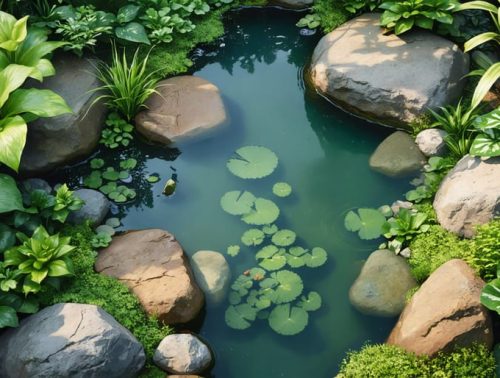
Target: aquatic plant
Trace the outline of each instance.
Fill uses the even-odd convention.
[[[228,297],[229,305],[225,313],[225,321],[230,328],[242,330],[249,328],[256,319],[267,319],[270,328],[282,335],[294,335],[303,331],[308,324],[310,311],[317,311],[321,306],[321,297],[315,291],[301,297],[304,287],[303,281],[299,274],[291,270],[303,267],[314,268],[321,266],[327,262],[327,252],[321,248],[314,248],[310,251],[295,244],[297,240],[296,232],[288,229],[279,229],[275,222],[280,214],[280,209],[274,202],[264,198],[259,198],[247,190],[234,190],[223,194],[220,203],[222,209],[229,214],[241,217],[242,222],[255,226],[245,231],[241,237],[242,244],[248,247],[261,247],[254,255],[258,266],[245,271],[233,283]],[[277,167],[278,159],[274,153],[267,148],[248,145],[237,150],[238,157],[229,159],[227,167],[232,173],[241,178],[261,178],[270,175]],[[293,188],[287,183],[278,183],[273,186],[274,194],[283,197],[289,196]],[[230,245],[227,250],[228,255],[235,256],[240,253],[240,245]]]
[[[368,240],[379,238],[382,233],[382,227],[386,221],[385,216],[379,211],[375,209],[365,208],[360,208],[357,212],[351,211],[348,212],[345,218],[344,224],[347,230],[354,232],[358,232],[358,235],[361,239]]]
[[[133,138],[131,133],[133,130],[133,126],[129,123],[122,119],[115,111],[109,114],[105,123],[106,127],[102,129],[100,143],[105,145],[107,147],[112,149],[116,148],[120,146],[128,146]]]

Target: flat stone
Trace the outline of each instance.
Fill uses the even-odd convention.
[[[447,147],[445,141],[445,137],[447,136],[447,132],[443,130],[431,128],[421,131],[416,137],[415,141],[420,150],[424,155],[428,157],[439,156],[443,156],[447,151]]]
[[[136,117],[136,129],[151,141],[167,145],[171,143],[181,142],[198,137],[206,136],[227,122],[227,114],[218,87],[204,79],[193,76],[178,76],[160,82],[157,89],[158,93],[151,96],[146,102],[147,110],[140,112]]]
[[[70,213],[68,217],[68,222],[75,224],[80,224],[88,220],[89,220],[92,226],[96,226],[101,224],[109,211],[110,207],[110,202],[101,192],[90,189],[80,189],[75,191],[75,195],[82,199],[85,203],[81,209]]]
[[[378,172],[391,177],[402,177],[417,173],[423,167],[426,162],[426,158],[420,151],[411,136],[405,132],[400,131],[396,131],[384,140],[377,148],[370,158],[369,164],[372,169]]]
[[[72,54],[67,53],[56,55],[53,61],[56,71],[56,76],[45,78],[43,83],[35,85],[43,89],[50,89],[62,96],[73,111],[73,114],[66,114],[51,118],[40,118],[29,125],[26,146],[23,152],[20,169],[22,173],[29,175],[48,172],[86,157],[97,147],[107,110],[103,102],[99,101],[91,107],[98,94],[89,92],[101,86],[99,80],[93,75],[94,67],[89,60],[77,57]]]
[[[461,236],[470,237],[474,235],[476,226],[487,223],[500,214],[500,157],[483,160],[478,157],[472,157],[466,154],[446,176],[443,180],[435,197],[433,205],[439,222],[444,228]]]
[[[169,232],[157,229],[136,230],[114,237],[110,246],[100,251],[95,264],[95,271],[116,278],[126,284],[137,297],[145,310],[148,314],[157,316],[159,320],[167,324],[185,323],[194,319],[202,308],[204,303],[203,293],[196,283],[190,266],[181,246]]]
[[[399,315],[405,306],[406,293],[411,289],[418,285],[411,274],[409,266],[405,259],[388,250],[379,250],[372,253],[364,264],[360,274],[352,286],[349,292],[349,298],[353,306],[361,312],[368,315],[387,317],[391,317]]]
[[[448,40],[428,31],[422,30],[412,30],[399,37],[393,33],[385,34],[379,24],[380,14],[366,13],[347,22],[323,37],[315,49],[310,70],[312,82],[318,91],[354,114],[381,124],[410,130],[410,123],[425,114],[428,110],[451,104],[460,97],[465,81],[461,78],[470,71],[468,56],[461,51],[459,47]]]
[[[5,330],[0,336],[0,377],[5,378],[34,377],[40,378],[93,377],[108,377],[124,378],[137,376],[145,364],[145,354],[142,346],[129,331],[122,326],[109,314],[97,306],[80,304],[64,303],[44,308],[39,312],[22,320],[18,328]]]
[[[439,352],[450,352],[457,347],[468,347],[475,343],[481,343],[491,348],[493,341],[493,333],[490,315],[487,309],[480,304],[480,294],[485,283],[475,275],[474,271],[462,260],[455,259],[447,262],[433,272],[407,304],[396,325],[388,338],[387,343],[398,346],[418,355],[434,356]]]
[[[192,257],[192,267],[198,284],[205,294],[208,303],[216,305],[221,303],[225,298],[230,282],[231,274],[229,266],[224,256],[220,253],[212,251],[197,251]]]
[[[195,335],[189,334],[173,334],[167,336],[163,339],[154,353],[153,360],[156,365],[167,372],[177,374],[195,374],[200,373],[207,369],[212,364],[212,355],[209,348],[199,339]]]

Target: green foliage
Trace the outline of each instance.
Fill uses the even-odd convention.
[[[351,16],[345,9],[341,0],[316,0],[312,7],[312,13],[316,15],[320,21],[320,25],[323,32],[328,33],[347,21],[348,21]]]
[[[151,359],[155,349],[161,340],[173,330],[167,326],[162,326],[155,318],[149,317],[145,314],[137,298],[131,293],[127,287],[114,278],[99,274],[94,271],[94,264],[97,254],[91,244],[93,233],[92,229],[87,225],[82,225],[75,227],[66,228],[66,234],[71,237],[76,249],[71,256],[73,262],[75,274],[72,280],[62,287],[60,291],[53,289],[43,294],[41,302],[46,306],[58,303],[72,303],[93,304],[101,307],[115,318],[118,322],[131,331],[144,347],[148,358],[148,368],[152,368]]]
[[[4,174],[0,174],[0,214],[10,212],[16,210],[24,210],[21,193],[18,188],[14,180],[11,176]]]
[[[471,144],[470,154],[474,156],[487,157],[485,158],[491,157],[500,156],[500,108],[498,108],[489,113],[478,117],[474,120],[473,125],[479,133]]]
[[[358,235],[361,239],[368,240],[379,238],[382,233],[382,227],[386,221],[385,216],[375,209],[359,208],[357,214],[353,211],[349,211],[345,218],[344,223],[347,230],[354,232],[358,232]]]
[[[279,182],[275,184],[274,184],[272,189],[274,194],[279,197],[288,197],[292,192],[292,187],[287,183],[283,182]]]
[[[268,176],[274,171],[278,164],[278,159],[275,153],[265,147],[259,146],[246,146],[238,149],[235,153],[236,156],[228,160],[227,167],[231,173],[238,177],[245,179],[259,179]]]
[[[57,188],[55,196],[54,206],[52,210],[51,219],[59,222],[64,223],[71,211],[75,211],[81,209],[84,203],[81,199],[75,196],[73,191],[69,190],[69,189],[65,183]]]
[[[467,377],[490,378],[495,377],[495,359],[484,345],[474,345],[468,348],[461,348],[449,353],[439,353],[436,357],[431,359],[425,356],[417,356],[398,347],[386,344],[365,345],[360,351],[349,353],[342,363],[337,378],[354,378],[361,377],[374,378],[385,377],[390,378],[409,377]]]
[[[113,60],[111,66],[101,61],[97,68],[97,78],[104,84],[96,89],[96,93],[102,91],[106,93],[100,96],[94,101],[104,100],[110,109],[119,113],[128,121],[132,120],[139,111],[145,107],[144,103],[152,94],[156,93],[156,87],[159,80],[154,72],[148,73],[146,69],[148,58],[148,54],[140,61],[137,49],[134,54],[131,61],[129,61],[124,50],[121,58],[117,49],[113,44],[112,58]]]
[[[432,118],[430,114],[426,113],[422,115],[411,121],[409,125],[411,129],[411,134],[414,138],[422,131],[427,129],[432,128]]]
[[[467,262],[476,269],[483,279],[488,280],[495,278],[497,273],[497,266],[500,261],[500,219],[496,219],[484,225],[480,226],[476,229],[476,233],[472,241],[473,245],[470,249],[472,253],[467,258]]]
[[[381,0],[345,0],[343,1],[344,9],[345,9],[350,13],[355,14],[366,11],[368,12],[372,12],[377,8],[378,8],[381,2]]]
[[[280,211],[277,205],[273,202],[269,200],[262,198],[257,198],[254,203],[252,210],[248,213],[243,215],[241,219],[246,223],[252,225],[265,225],[273,223],[279,217]]]
[[[301,28],[305,27],[310,29],[314,29],[320,26],[321,24],[321,19],[317,14],[313,13],[305,16],[299,20],[296,24],[296,26]]]
[[[132,125],[121,118],[117,112],[111,112],[108,116],[106,122],[106,127],[102,130],[100,142],[102,144],[109,148],[114,149],[120,146],[128,146],[133,137],[131,133],[134,129]]]
[[[383,1],[379,7],[384,10],[380,20],[381,25],[389,30],[394,31],[397,36],[410,30],[415,26],[429,30],[433,29],[435,23],[453,24],[453,18],[452,13],[457,6],[457,2],[453,0],[406,0],[404,1]]]
[[[416,235],[427,232],[429,229],[430,225],[426,223],[427,218],[427,214],[413,211],[405,208],[401,208],[398,213],[387,221],[382,228],[385,238],[392,239],[402,246],[408,241],[412,240]],[[397,253],[400,249],[396,249]]]

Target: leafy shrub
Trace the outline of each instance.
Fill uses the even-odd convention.
[[[369,11],[371,12],[375,10],[380,5],[381,1],[382,0],[345,0],[343,1],[344,9],[353,14],[364,11]]]
[[[344,7],[340,0],[316,0],[312,7],[312,15],[314,15],[314,19],[319,22],[319,25],[324,32],[326,33],[331,31],[347,21],[350,17],[349,18],[349,13]]]
[[[117,113],[113,112],[108,115],[106,122],[106,127],[102,130],[100,142],[107,147],[112,149],[116,148],[120,146],[128,146],[133,137],[131,133],[133,130],[133,126],[124,120],[117,114]]]
[[[467,262],[474,267],[485,280],[490,280],[496,277],[497,273],[497,266],[500,261],[500,219],[496,219],[488,223],[477,228],[475,236],[473,240],[474,248],[471,249],[473,253],[468,257]]]
[[[361,377],[372,378],[396,378],[403,377],[407,378],[428,377],[467,377],[490,378],[495,377],[495,361],[493,356],[484,345],[475,345],[469,348],[460,348],[449,354],[441,353],[431,360],[425,356],[417,356],[395,346],[382,344],[364,346],[360,351],[349,353],[342,363],[337,378],[356,378]]]

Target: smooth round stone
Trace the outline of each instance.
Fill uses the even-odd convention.
[[[110,201],[101,192],[90,189],[80,189],[75,191],[75,195],[85,202],[81,209],[69,214],[68,221],[74,224],[80,224],[88,220],[94,226],[100,225],[108,213],[110,208]]]
[[[438,156],[442,156],[446,153],[447,149],[445,138],[448,135],[446,131],[439,129],[427,129],[420,132],[416,137],[415,141],[420,150],[425,156],[429,157]]]
[[[212,251],[197,251],[192,257],[192,267],[197,283],[204,292],[208,303],[215,304],[220,304],[225,298],[230,282],[231,274],[229,266],[225,258],[221,253]]]

